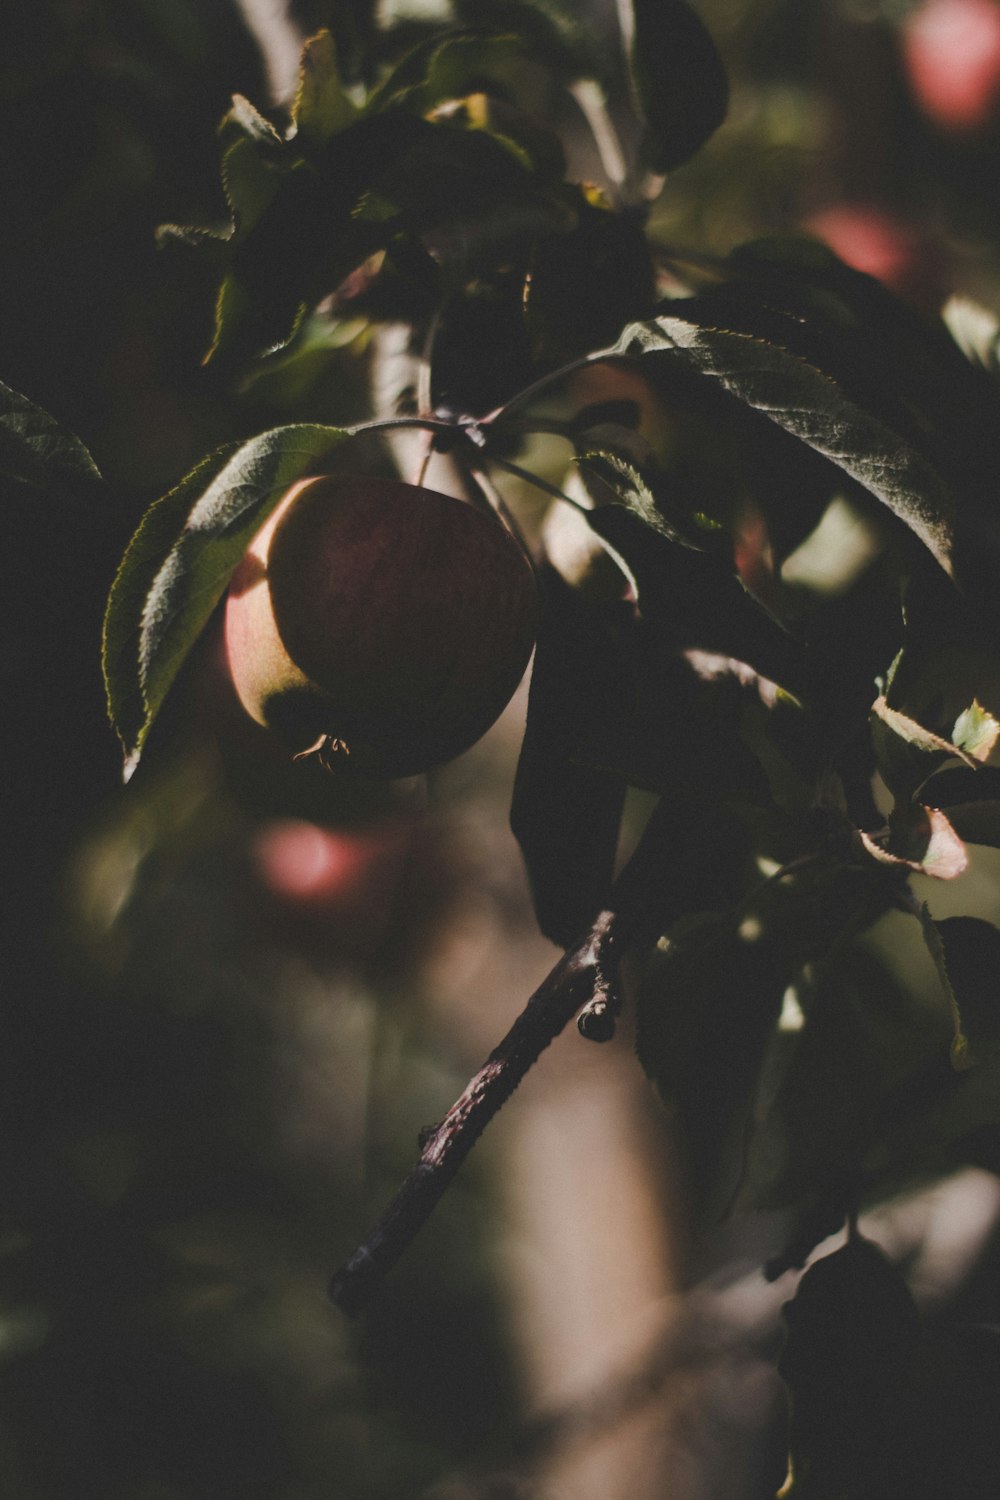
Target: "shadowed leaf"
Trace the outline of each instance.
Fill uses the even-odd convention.
[[[630,62],[638,98],[647,129],[643,151],[653,172],[667,173],[692,157],[725,119],[729,100],[728,78],[712,39],[695,10],[683,0],[632,0],[634,23]]]
[[[830,460],[882,502],[916,534],[947,573],[952,571],[954,497],[947,481],[924,454],[871,410],[857,401],[815,361],[753,332],[698,325],[700,317],[710,312],[696,302],[676,305],[669,314],[626,327],[615,352],[622,354],[657,354],[668,351]]]
[[[99,492],[103,486],[101,475],[90,454],[79,438],[63,427],[48,413],[11,388],[0,383],[0,475],[51,497],[84,499]]]
[[[625,780],[594,764],[595,728],[622,715],[628,688],[610,624],[611,612],[586,606],[552,569],[541,573],[541,609],[530,689],[526,729],[515,780],[510,819],[528,870],[539,926],[545,935],[564,948],[576,940],[606,903],[610,890],[625,792]]]
[[[957,1069],[969,1068],[987,1057],[1000,1055],[1000,932],[992,923],[973,917],[952,917],[934,923],[925,915],[924,936],[939,973],[955,1022],[955,1034],[952,1046],[952,1062]]]

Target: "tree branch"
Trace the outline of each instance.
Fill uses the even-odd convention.
[[[329,1290],[331,1298],[346,1313],[359,1313],[423,1225],[484,1129],[545,1049],[604,984],[616,943],[614,912],[603,911],[582,940],[566,952],[532,996],[513,1025],[443,1119],[423,1140],[420,1158],[370,1235],[333,1277]]]

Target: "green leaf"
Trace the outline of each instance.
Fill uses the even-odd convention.
[[[635,514],[647,525],[671,540],[686,546],[695,546],[663,513],[639,463],[623,454],[623,437],[629,435],[626,429],[611,434],[606,428],[583,433],[578,445],[577,458],[581,467],[600,481],[603,488],[615,497],[615,501]],[[630,447],[646,446],[636,433],[630,435],[636,440]],[[608,438],[617,439],[615,448],[609,445]]]
[[[953,525],[955,502],[949,484],[932,463],[914,445],[854,398],[814,361],[752,332],[700,326],[699,318],[709,312],[694,299],[655,319],[634,324],[624,330],[615,352],[624,355],[659,354],[668,351],[834,463],[878,499],[911,528],[950,577],[953,570]]]
[[[229,111],[220,123],[219,134],[224,143],[237,138],[243,138],[265,148],[281,147],[284,143],[282,137],[274,125],[242,94],[234,94]]]
[[[294,425],[269,431],[245,443],[229,446],[204,459],[178,486],[150,507],[125,553],[110,594],[105,618],[103,662],[110,715],[124,746],[126,778],[133,773],[150,728],[184,660],[208,620],[253,537],[288,488],[350,434],[344,430],[325,426]]]
[[[90,454],[82,442],[47,412],[13,389],[0,383],[0,476],[54,497],[77,499],[90,497],[103,487],[102,478]]]
[[[296,142],[307,152],[319,150],[336,134],[348,127],[360,112],[344,90],[339,70],[335,40],[329,30],[323,29],[306,41],[301,55],[298,86],[291,112]]]
[[[620,60],[606,43],[606,37],[595,24],[595,17],[572,0],[456,0],[456,13],[460,20],[471,25],[488,26],[492,31],[512,33],[524,39],[532,57],[538,60],[558,78],[567,83],[586,77],[609,82],[621,76]]]
[[[1000,721],[975,701],[959,715],[952,731],[952,742],[979,763],[987,761],[1000,736]]]
[[[223,190],[232,214],[234,234],[246,234],[259,221],[277,193],[281,179],[276,167],[268,162],[249,138],[241,137],[233,142],[224,153],[221,166]]]
[[[729,100],[728,78],[712,39],[696,12],[682,0],[632,0],[634,28],[629,61],[647,131],[643,149],[652,170],[663,175],[692,157],[725,119]]]
[[[528,50],[525,41],[513,35],[498,35],[480,28],[468,28],[431,36],[410,51],[368,99],[365,108],[366,115],[402,106],[423,115],[445,101],[461,99],[471,94],[487,91],[499,92],[502,98],[516,99],[518,78],[523,72]]]

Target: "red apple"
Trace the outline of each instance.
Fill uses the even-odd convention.
[[[973,132],[994,117],[1000,93],[1000,5],[994,0],[927,0],[905,20],[902,34],[903,60],[913,93],[925,114],[942,128],[956,132]]]
[[[226,603],[225,636],[229,670],[242,705],[255,720],[277,731],[295,753],[317,752],[329,764],[362,774],[391,777],[416,774],[459,754],[483,735],[505,707],[525,671],[535,636],[534,574],[523,550],[497,517],[456,498],[394,480],[366,477],[324,476],[294,484],[256,538],[232,579]]]

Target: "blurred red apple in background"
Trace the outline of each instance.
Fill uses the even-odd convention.
[[[995,118],[1000,91],[1000,5],[994,0],[927,0],[903,22],[902,39],[904,65],[914,95],[924,113],[943,129],[956,132],[973,132]]]

